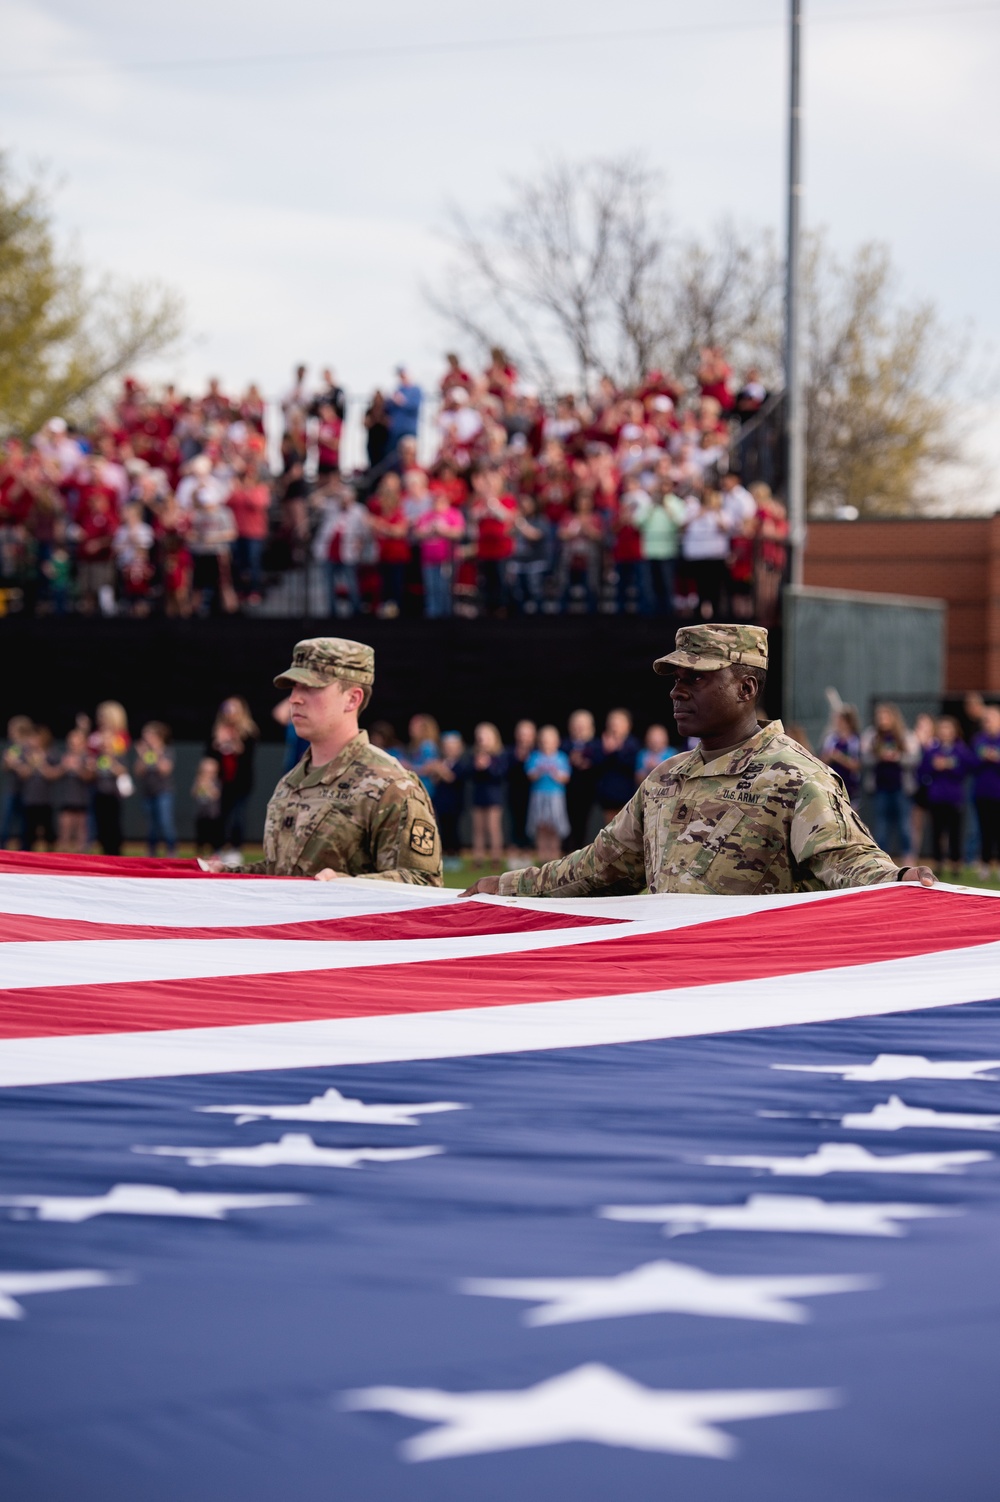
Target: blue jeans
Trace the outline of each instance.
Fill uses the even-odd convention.
[[[262,580],[261,565],[264,548],[264,539],[239,537],[234,541],[232,550],[234,581],[238,589],[258,595],[262,592]]]
[[[642,592],[643,596],[642,610],[645,616],[672,616],[674,612],[675,559],[650,559],[643,562]]]
[[[452,609],[451,589],[452,575],[452,565],[447,563],[423,563],[422,572],[424,595],[424,610],[427,618],[438,619],[450,616]]]
[[[874,797],[874,833],[877,845],[889,854],[903,856],[910,852],[911,839],[909,800],[901,790],[876,790]]]
[[[615,562],[618,580],[617,589],[617,608],[619,613],[625,613],[629,588],[634,588],[638,608],[643,609],[645,596],[644,580],[645,566],[642,562],[628,560]]]
[[[346,564],[331,561],[328,566],[329,586],[329,615],[335,615],[338,588],[343,587],[346,593],[351,613],[359,614],[361,605],[357,566],[353,564]]]
[[[174,821],[174,794],[168,791],[143,799],[146,814],[148,847],[150,856],[155,857],[161,842],[165,845],[167,854],[171,856],[176,853],[176,835]]]
[[[398,608],[402,606],[405,577],[405,565],[401,563],[387,563],[383,562],[380,566],[382,581],[382,600],[384,604],[393,602]]]
[[[524,612],[526,606],[531,605],[531,613],[537,613],[542,604],[545,576],[549,565],[543,560],[526,562],[514,562],[510,569],[510,579],[513,598],[519,610]]]
[[[24,805],[22,791],[18,789],[7,794],[4,804],[2,823],[0,827],[0,849],[4,849],[11,837],[17,838],[18,846],[22,845],[24,834]]]
[[[566,612],[573,598],[572,593],[573,589],[582,585],[584,590],[584,606],[587,615],[597,611],[599,579],[592,567],[570,567],[566,570],[560,606],[561,612]]]

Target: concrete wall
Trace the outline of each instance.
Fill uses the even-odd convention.
[[[978,518],[810,523],[805,563],[805,584],[944,600],[947,605],[946,688],[953,691],[971,689],[1000,690],[1000,516]]]
[[[944,682],[945,602],[889,595],[804,587],[788,587],[784,597],[785,644],[783,704],[786,723],[796,722],[804,727],[816,748],[830,713],[825,688],[835,688],[843,701],[854,704],[867,724],[873,698],[903,698],[908,721],[921,710],[938,713]]]

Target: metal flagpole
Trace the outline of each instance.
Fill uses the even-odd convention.
[[[802,190],[800,133],[801,127],[801,0],[790,0],[790,56],[785,330],[785,373],[787,448],[786,452],[787,488],[791,551],[791,582],[798,585],[803,583],[806,534],[805,481],[805,427],[800,355],[800,213]]]

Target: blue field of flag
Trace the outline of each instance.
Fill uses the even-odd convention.
[[[429,1062],[14,1089],[0,1093],[0,1478],[11,1502],[541,1502],[545,1499],[734,1502],[995,1502],[1000,1454],[1000,1001],[909,1014],[690,1039]]]

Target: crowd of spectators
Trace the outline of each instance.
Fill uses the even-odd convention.
[[[910,729],[897,705],[887,702],[876,706],[872,724],[862,734],[856,711],[849,705],[840,710],[822,744],[820,754],[842,777],[855,806],[860,808],[863,793],[877,843],[905,865],[927,858],[944,874],[956,874],[962,866],[978,860],[980,876],[1000,876],[1000,706],[985,703],[979,695],[969,693],[964,700],[960,716],[918,714]]]
[[[129,378],[111,412],[84,431],[54,417],[28,443],[12,437],[0,449],[0,610],[177,615],[227,613],[260,605],[269,581],[289,566],[320,572],[330,616],[424,614],[430,617],[608,611],[691,618],[773,619],[786,560],[788,528],[784,508],[763,482],[745,485],[730,461],[734,437],[768,399],[755,370],[738,383],[720,351],[707,349],[689,382],[653,369],[635,389],[622,391],[606,378],[585,399],[568,393],[546,403],[497,348],[483,373],[470,372],[450,353],[437,391],[428,396],[401,367],[392,391],[374,393],[363,418],[368,464],[346,473],[341,454],[348,399],[329,369],[313,384],[302,366],[269,421],[280,421],[280,435],[266,432],[267,405],[257,386],[231,397],[213,380],[199,399],[169,388],[156,395]]]
[[[629,710],[614,708],[599,731],[589,710],[574,711],[564,728],[520,720],[508,744],[490,721],[477,724],[468,744],[457,730],[442,731],[431,714],[413,715],[405,742],[385,720],[372,723],[369,739],[419,775],[435,807],[447,864],[455,867],[463,855],[500,869],[537,857],[544,860],[581,847],[629,801],[642,779],[677,752],[664,725],[652,724],[638,737]],[[896,704],[881,703],[863,733],[856,710],[845,704],[834,714],[817,754],[840,775],[853,805],[869,818],[878,844],[905,865],[927,857],[946,875],[978,860],[982,877],[1000,878],[1000,707],[969,694],[959,716],[919,714],[910,729]],[[157,720],[144,725],[133,743],[123,705],[109,700],[98,706],[94,723],[82,714],[58,748],[48,728],[16,715],[9,723],[3,762],[6,780],[0,837],[0,850],[13,840],[19,847],[121,853],[123,801],[136,795],[142,800],[149,854],[174,854],[177,844],[174,810],[175,761],[169,728]],[[196,851],[237,862],[246,834],[246,812],[254,781],[254,753],[259,733],[244,699],[231,696],[220,705],[191,786]],[[306,749],[289,722],[286,699],[273,714],[286,733],[285,772],[292,768]],[[804,731],[791,725],[788,730],[810,750]]]
[[[97,848],[102,854],[116,856],[123,852],[122,812],[125,801],[137,795],[142,803],[149,856],[176,854],[175,763],[170,727],[160,721],[147,722],[133,741],[125,708],[115,700],[99,703],[93,720],[85,713],[78,714],[62,745],[56,745],[50,728],[19,714],[9,720],[2,764],[6,783],[0,820],[0,851],[13,841],[18,848],[85,853]],[[243,842],[246,810],[253,787],[254,750],[259,733],[244,699],[232,696],[222,702],[211,729],[191,789],[196,849],[213,855],[224,849],[236,860]]]

